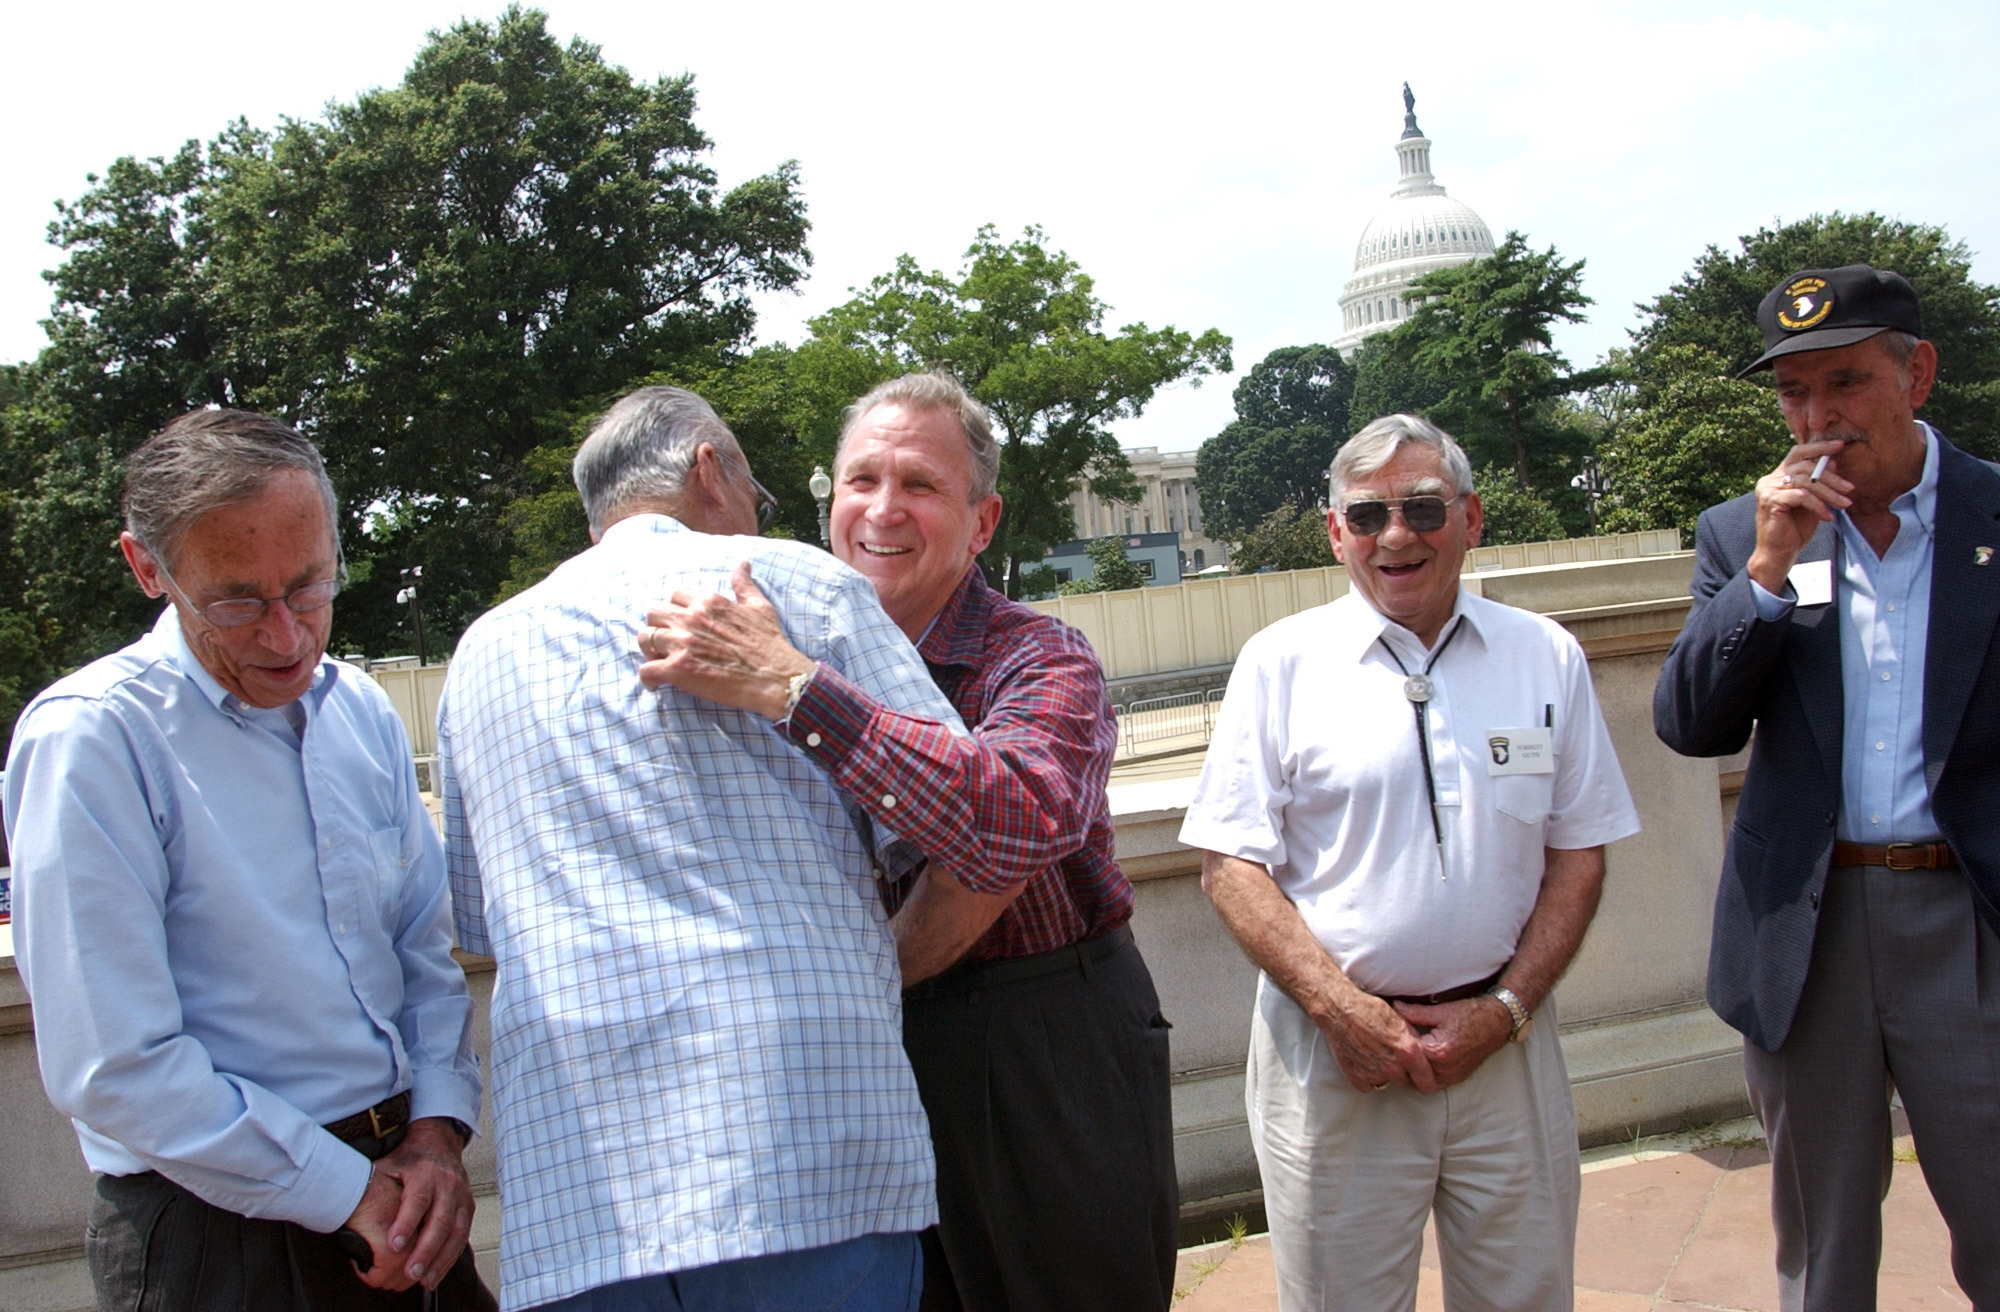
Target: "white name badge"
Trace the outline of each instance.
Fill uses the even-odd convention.
[[[1830,604],[1833,599],[1832,560],[1796,563],[1788,572],[1788,579],[1797,596],[1796,606],[1806,607]]]
[[[1486,736],[1489,776],[1553,773],[1555,768],[1552,729],[1545,727],[1526,727],[1489,730]]]

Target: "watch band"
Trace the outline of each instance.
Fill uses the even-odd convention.
[[[1507,1009],[1511,1019],[1510,1042],[1520,1042],[1525,1039],[1533,1018],[1520,999],[1511,989],[1497,983],[1487,988],[1487,994],[1493,997]]]

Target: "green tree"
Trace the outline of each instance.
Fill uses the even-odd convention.
[[[1112,536],[1097,539],[1088,546],[1087,554],[1092,563],[1092,573],[1089,578],[1062,583],[1058,590],[1063,596],[1134,589],[1146,586],[1145,576],[1127,554],[1123,538]]]
[[[1539,491],[1521,488],[1509,471],[1489,465],[1475,472],[1475,492],[1480,498],[1483,514],[1482,545],[1501,545],[1558,540],[1570,536],[1563,521],[1547,497]]]
[[[1937,345],[1940,357],[1939,381],[1922,414],[1961,446],[1989,458],[2000,457],[2000,289],[1971,279],[1971,252],[1942,227],[1885,218],[1872,212],[1855,215],[1835,213],[1766,228],[1740,238],[1734,251],[1708,246],[1687,274],[1645,308],[1647,320],[1633,332],[1633,368],[1641,408],[1653,405],[1660,390],[1685,377],[1686,362],[1666,357],[1673,347],[1698,347],[1718,357],[1721,372],[1732,374],[1750,364],[1764,349],[1755,314],[1762,299],[1783,277],[1799,269],[1861,263],[1899,272],[1912,281],[1922,304],[1926,337]]]
[[[1603,518],[1605,532],[1618,532],[1673,527],[1681,532],[1683,544],[1692,544],[1697,518],[1705,508],[1749,491],[1756,479],[1773,467],[1792,442],[1769,387],[1735,377],[1720,355],[1698,345],[1674,344],[1651,351],[1647,365],[1652,401],[1623,421],[1601,451],[1602,467],[1609,488]]]
[[[116,462],[150,431],[192,404],[239,404],[284,416],[320,443],[344,503],[344,540],[355,578],[337,610],[337,646],[413,647],[394,597],[403,567],[423,565],[426,624],[444,645],[561,536],[558,506],[538,502],[584,420],[635,379],[715,369],[750,337],[753,292],[794,286],[804,274],[806,220],[792,164],[723,192],[707,162],[690,76],[638,83],[584,41],[557,42],[540,12],[509,8],[494,22],[465,21],[430,37],[401,83],[264,134],[240,123],[168,160],[121,160],[58,217],[51,239],[65,251],[32,420],[39,464],[18,532],[46,585],[34,611],[58,632],[57,660],[74,664],[131,632],[129,612],[92,622],[108,605],[106,543],[115,527]]]
[[[1346,436],[1350,436],[1377,418],[1396,413],[1426,415],[1444,399],[1450,390],[1448,381],[1412,363],[1413,345],[1407,337],[1408,319],[1394,327],[1365,340],[1354,355],[1355,381],[1350,405]]]
[[[1065,253],[1046,249],[1046,234],[1033,226],[1009,244],[990,226],[981,228],[957,276],[922,269],[907,255],[850,301],[811,321],[812,335],[791,361],[799,392],[823,406],[835,395],[843,405],[875,382],[912,370],[942,368],[951,371],[991,410],[1001,448],[1000,490],[1007,507],[993,541],[980,560],[990,580],[1017,595],[1025,568],[1039,564],[1049,547],[1076,538],[1068,497],[1084,482],[1108,501],[1134,498],[1138,489],[1109,426],[1116,419],[1139,415],[1161,386],[1230,370],[1229,338],[1212,329],[1198,335],[1132,323],[1112,334],[1102,327],[1108,308],[1095,294],[1093,280]],[[799,414],[794,430],[808,455],[819,458],[827,422]]]
[[[1386,335],[1385,347],[1447,388],[1427,415],[1457,437],[1477,465],[1508,466],[1521,490],[1564,485],[1582,451],[1577,429],[1558,420],[1556,402],[1603,380],[1599,371],[1576,372],[1552,344],[1551,327],[1558,322],[1580,322],[1591,299],[1581,292],[1582,260],[1566,264],[1553,248],[1539,254],[1528,249],[1523,235],[1510,231],[1491,257],[1431,272],[1416,282],[1410,319]]]
[[[1278,505],[1288,503],[1304,508],[1325,503],[1328,465],[1348,431],[1349,403],[1354,386],[1354,369],[1333,349],[1322,344],[1281,348],[1264,357],[1238,384],[1233,395],[1237,419],[1203,444],[1197,458],[1196,485],[1208,531],[1214,536],[1236,540],[1253,529]]]
[[[1265,569],[1286,570],[1326,567],[1338,564],[1332,552],[1324,509],[1298,506],[1287,502],[1273,509],[1232,551],[1230,563],[1232,572],[1238,574],[1258,573]]]

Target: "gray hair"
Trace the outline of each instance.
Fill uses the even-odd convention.
[[[1442,473],[1460,496],[1474,491],[1473,471],[1465,451],[1449,434],[1421,417],[1399,413],[1373,420],[1343,444],[1333,460],[1329,474],[1334,508],[1344,508],[1346,488],[1358,479],[1377,472],[1391,462],[1402,445],[1416,443],[1438,451]]]
[[[680,495],[701,443],[707,442],[746,465],[734,435],[705,400],[690,391],[670,386],[649,386],[634,391],[613,404],[595,425],[573,459],[572,472],[593,532],[597,532],[620,506],[638,500],[672,500]]]
[[[339,553],[337,503],[333,487],[316,446],[290,426],[264,414],[216,407],[184,413],[151,437],[127,458],[122,506],[125,528],[153,559],[171,571],[184,538],[200,518],[215,510],[253,500],[282,472],[293,469],[307,475],[322,496],[337,557]]]
[[[1916,335],[1891,328],[1877,335],[1878,339],[1882,342],[1898,369],[1906,374],[1915,349],[1920,340]]]
[[[1000,458],[986,407],[970,394],[957,378],[943,371],[911,373],[878,385],[847,408],[834,464],[838,470],[850,436],[870,411],[882,405],[897,405],[913,411],[941,411],[952,415],[965,435],[972,458],[968,502],[975,505],[996,492]]]

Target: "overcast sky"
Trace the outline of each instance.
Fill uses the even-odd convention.
[[[694,72],[703,127],[725,185],[797,158],[812,221],[813,275],[801,293],[762,301],[761,339],[798,341],[805,321],[908,254],[954,271],[979,224],[1040,225],[1095,278],[1112,322],[1228,332],[1241,371],[1278,346],[1332,340],[1359,230],[1395,182],[1401,82],[1411,82],[1438,180],[1491,226],[1588,261],[1584,284],[1597,306],[1557,343],[1579,365],[1624,342],[1637,302],[1662,292],[1709,242],[1728,246],[1760,225],[1838,209],[1941,224],[1973,248],[1975,277],[2000,283],[1999,5],[1786,3],[1755,9],[1694,2],[1655,5],[1383,3],[1098,4],[651,3],[549,0],[553,30],[590,41],[639,78]],[[240,115],[263,127],[398,80],[429,30],[499,10],[458,0],[349,0],[337,7],[190,1],[31,6],[12,11],[0,71],[0,360],[24,360],[41,349],[52,208],[118,155],[163,155]],[[1230,419],[1230,378],[1169,391],[1119,433],[1125,444],[1191,450]]]

